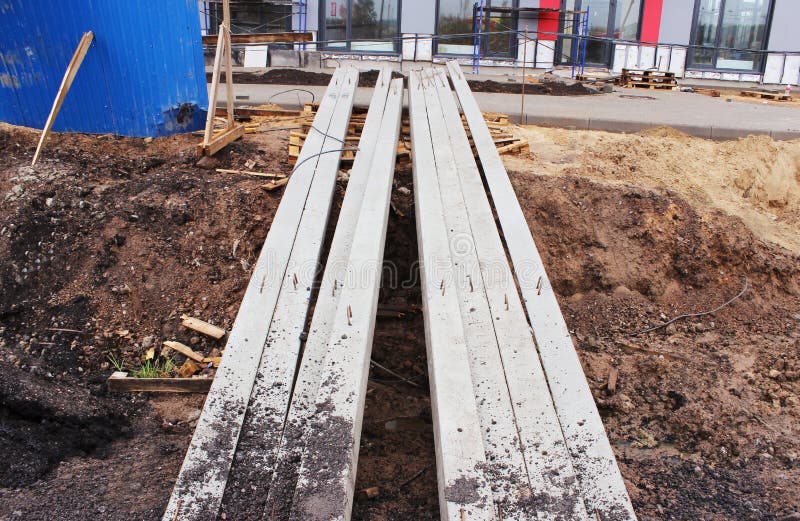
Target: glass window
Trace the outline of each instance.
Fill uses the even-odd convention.
[[[327,41],[326,47],[331,48],[347,48],[347,2],[334,0],[327,2],[328,7],[325,14],[325,38]]]
[[[351,50],[365,52],[396,52],[398,48],[399,20],[399,8],[400,0],[326,0],[323,5],[325,6],[325,48],[332,49]]]
[[[614,36],[616,39],[629,40],[637,40],[639,36],[639,25],[641,9],[641,0],[618,0],[615,10]]]
[[[274,2],[264,3],[231,3],[231,33],[262,33],[292,31],[291,22],[292,14],[290,5],[284,5]],[[217,34],[219,26],[222,22],[223,12],[222,2],[205,1],[199,7],[208,17],[208,34]]]
[[[438,0],[437,36],[437,54],[473,55],[474,50],[474,29],[479,20],[472,20],[476,13],[476,0]],[[484,0],[485,11],[481,33],[490,33],[481,38],[481,54],[496,56],[512,56],[516,48],[516,40],[515,33],[517,25],[517,13],[511,12],[493,12],[487,8],[494,7],[507,8],[516,7],[516,0]]]
[[[583,23],[588,15],[588,34],[590,38],[586,40],[585,62],[593,65],[610,66],[612,59],[612,39],[627,40],[633,41],[638,40],[642,14],[642,0],[562,0],[562,9],[568,12],[563,15],[560,31],[565,34],[559,38],[559,47],[557,59],[562,63],[580,62],[580,47],[583,39],[579,37],[583,28]]]
[[[760,53],[750,51],[760,51],[766,48],[767,24],[772,0],[697,0],[696,13],[696,23],[690,62],[695,66],[726,70],[756,71],[761,69],[762,57]]]
[[[473,54],[473,0],[439,0],[438,8],[437,33],[441,38],[437,39],[438,53],[443,54]]]

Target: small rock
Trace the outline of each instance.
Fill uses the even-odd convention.
[[[213,157],[207,156],[203,156],[196,164],[197,167],[209,170],[213,170],[219,166],[219,161]]]
[[[141,343],[143,349],[148,349],[153,346],[154,341],[154,337],[153,335],[149,335],[144,337],[143,338]]]
[[[718,335],[714,333],[708,332],[710,333],[705,333],[699,336],[695,340],[695,342],[700,345],[707,345],[715,343],[718,339]]]
[[[397,189],[397,193],[398,193],[405,196],[410,195],[411,192],[409,188],[402,186],[404,187],[400,187]]]
[[[775,369],[771,369],[768,374],[770,378],[776,379],[781,375],[781,371],[779,371]]]
[[[600,91],[603,93],[612,93],[613,91],[613,85],[609,84],[608,84],[601,86]]]
[[[201,410],[197,409],[193,409],[195,410],[188,411],[186,415],[185,420],[187,423],[191,423],[196,421],[200,418],[201,414]]]
[[[47,207],[52,207],[54,203],[54,198],[50,197],[48,198],[46,198],[45,203]]]
[[[196,345],[200,342],[200,338],[197,336],[192,336],[190,339],[190,344],[192,345]]]
[[[677,327],[675,323],[674,322],[668,325],[667,325],[665,329],[665,333],[670,336],[676,334],[677,332]]]

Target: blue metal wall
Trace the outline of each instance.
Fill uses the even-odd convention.
[[[94,41],[80,68],[53,127],[55,131],[102,133],[141,137],[166,135],[203,128],[208,104],[197,0],[136,1],[132,0],[0,0],[0,121],[37,128],[43,127],[66,68],[83,33],[93,31]]]

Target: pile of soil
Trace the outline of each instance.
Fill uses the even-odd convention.
[[[147,346],[174,338],[205,352],[221,345],[180,328],[180,313],[188,313],[229,329],[282,193],[261,190],[262,179],[200,169],[194,150],[198,137],[177,136],[152,140],[54,134],[36,168],[28,167],[38,136],[32,131],[2,125],[0,129],[0,426],[2,450],[14,456],[14,464],[0,474],[0,518],[53,519],[160,519],[202,406],[204,396],[107,395],[103,381],[110,375],[109,353],[135,365]],[[690,181],[702,179],[706,171],[680,171],[686,182],[651,179],[651,169],[683,150],[687,159],[705,144],[687,144],[683,136],[618,136],[639,141],[614,155],[615,143],[598,133],[591,139],[564,134],[532,141],[533,158],[507,158],[513,182],[556,291],[640,519],[774,520],[800,510],[800,465],[800,257],[764,238],[745,221],[703,201]],[[422,314],[407,311],[403,316],[378,318],[372,359],[402,377],[371,367],[356,489],[378,488],[378,496],[357,493],[353,520],[438,519],[438,495]],[[395,177],[380,303],[404,309],[420,306],[411,172],[402,168]],[[249,135],[218,153],[216,167],[288,173],[288,130]],[[631,334],[677,315],[715,308],[741,291],[745,276],[749,287],[742,297],[712,315],[691,318],[640,336]],[[746,158],[730,143],[729,155],[711,155],[703,165],[743,177]],[[770,174],[754,168],[752,193],[769,193]],[[775,208],[766,196],[763,211],[788,211],[794,198]],[[606,389],[612,367],[620,372],[615,390]],[[340,181],[334,203],[340,206],[345,185]],[[649,162],[633,171],[626,158]]]
[[[556,175],[577,175],[611,183],[625,182],[656,189],[670,188],[699,208],[713,208],[741,219],[756,236],[800,254],[800,141],[775,141],[767,136],[752,136],[735,140],[718,142],[692,137],[670,128],[656,128],[636,134],[617,134],[595,131],[575,131],[534,127],[518,127],[516,131],[530,142],[534,160],[509,158],[509,163],[516,168],[532,169],[538,173]]]
[[[555,80],[546,80],[538,83],[526,83],[525,88],[525,94],[536,95],[570,96],[589,95],[600,94],[599,90],[587,87],[580,83],[571,83]],[[512,94],[521,94],[523,86],[518,82],[499,82],[492,80],[487,80],[481,81],[471,80],[467,82],[473,92],[501,93]]]
[[[275,68],[262,73],[240,72],[233,72],[233,82],[239,84],[265,84],[290,85],[327,86],[332,78],[331,74],[315,72],[297,69],[285,68],[279,69]],[[379,74],[378,70],[360,71],[359,78],[359,87],[370,88],[374,87]],[[401,74],[394,72],[391,78],[402,78]],[[207,73],[207,82],[212,82],[212,75]]]
[[[259,84],[327,86],[332,78],[331,74],[288,68],[274,68],[263,73],[239,72],[233,72],[233,82],[239,84]],[[525,87],[525,94],[536,95],[570,96],[581,95],[591,95],[601,93],[596,89],[587,87],[580,83],[569,83],[557,80],[545,80],[538,83],[528,83]],[[472,80],[468,82],[474,92],[519,94],[523,91],[521,83],[515,82],[500,82],[492,80],[478,81]],[[359,87],[370,88],[374,86],[379,74],[379,70],[360,71],[359,78]],[[394,71],[391,78],[403,78],[402,74]],[[212,75],[207,73],[207,82],[212,82]]]

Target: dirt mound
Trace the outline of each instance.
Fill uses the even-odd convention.
[[[638,513],[642,519],[711,519],[764,520],[800,510],[795,491],[800,484],[800,291],[800,256],[759,240],[735,218],[713,211],[702,215],[676,192],[600,182],[573,176],[542,176],[518,171],[511,176],[573,336]],[[749,288],[741,298],[714,314],[679,321],[668,327],[638,336],[630,334],[666,322],[670,317],[714,309],[739,293],[746,277]],[[612,367],[620,376],[613,393],[607,388]]]
[[[330,82],[332,75],[327,73],[322,73],[297,69],[283,68],[269,69],[266,73],[234,72],[233,81],[238,84],[257,84],[327,86]],[[378,69],[359,72],[359,87],[370,88],[374,86],[379,74]],[[397,72],[392,72],[392,78],[401,78],[404,76]],[[209,72],[206,77],[208,82],[212,82],[212,76]]]
[[[536,162],[530,167],[541,173],[577,175],[615,183],[624,182],[652,188],[668,188],[682,195],[695,207],[717,209],[741,219],[759,238],[773,242],[800,254],[800,161],[800,141],[774,141],[766,136],[753,136],[732,141],[718,142],[691,137],[670,129],[662,128],[649,130],[632,135],[526,127],[519,131],[529,140]]]
[[[592,95],[601,93],[597,90],[588,88],[579,83],[575,83],[569,84],[563,81],[551,80],[548,80],[537,83],[529,83],[525,85],[525,93],[533,95],[571,96],[582,95]],[[492,80],[479,81],[473,80],[468,81],[470,87],[473,92],[520,94],[522,93],[522,84],[517,82],[499,82]]]

